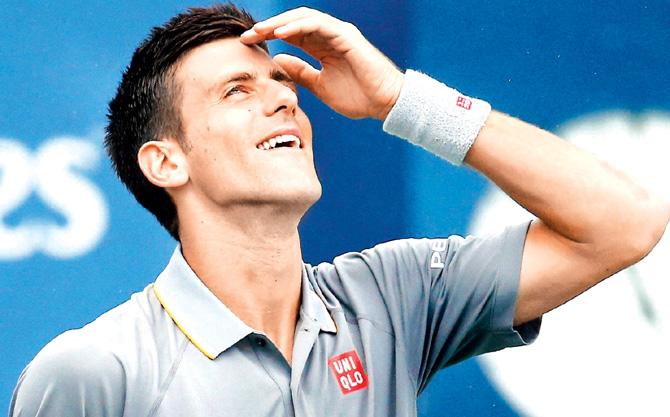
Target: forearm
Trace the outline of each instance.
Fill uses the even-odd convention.
[[[639,260],[651,250],[662,234],[670,216],[668,205],[653,197],[622,174],[585,152],[547,132],[521,121],[494,111],[484,101],[468,98],[436,81],[409,70],[399,97],[383,125],[387,132],[400,136],[456,164],[464,162],[488,177],[516,201],[538,217],[541,221],[530,229],[523,265],[530,276],[540,278],[541,282],[559,284],[551,278],[573,274],[574,288],[546,303],[542,307],[564,301],[617,271]],[[573,267],[581,268],[580,277],[570,272]]]
[[[657,228],[645,227],[650,219],[667,218],[667,207],[650,196],[645,190],[611,167],[550,133],[521,121],[497,112],[492,112],[466,156],[465,162],[489,178],[521,205],[541,219],[550,229],[576,243],[604,245],[619,239],[640,239],[640,244],[658,239]]]

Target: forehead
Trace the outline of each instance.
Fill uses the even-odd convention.
[[[180,61],[174,75],[183,88],[194,87],[210,88],[215,83],[232,74],[243,72],[262,75],[269,74],[271,70],[280,68],[263,49],[257,46],[248,46],[241,43],[237,37],[232,37],[214,41],[197,47],[187,53]]]

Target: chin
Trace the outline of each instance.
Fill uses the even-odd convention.
[[[321,198],[322,190],[321,184],[317,182],[317,186],[313,186],[308,188],[304,188],[299,190],[288,190],[279,197],[279,199],[284,201],[288,206],[303,207],[305,212]]]
[[[283,206],[286,211],[291,211],[297,214],[301,217],[308,210],[319,200],[322,194],[322,188],[320,183],[318,180],[310,184],[304,184],[300,187],[284,188],[280,194],[276,195],[276,201],[279,206]]]

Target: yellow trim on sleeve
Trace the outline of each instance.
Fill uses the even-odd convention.
[[[163,299],[154,285],[152,285],[153,292],[160,303],[166,312],[180,330],[190,341],[197,349],[207,357],[212,360],[213,360],[217,357],[209,353],[197,343],[191,335],[183,328],[167,306],[166,305]]]

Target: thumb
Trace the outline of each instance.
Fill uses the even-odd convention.
[[[273,57],[274,62],[281,66],[295,82],[305,87],[313,93],[315,93],[317,83],[320,71],[311,66],[310,64],[299,58],[288,54],[279,54]]]

